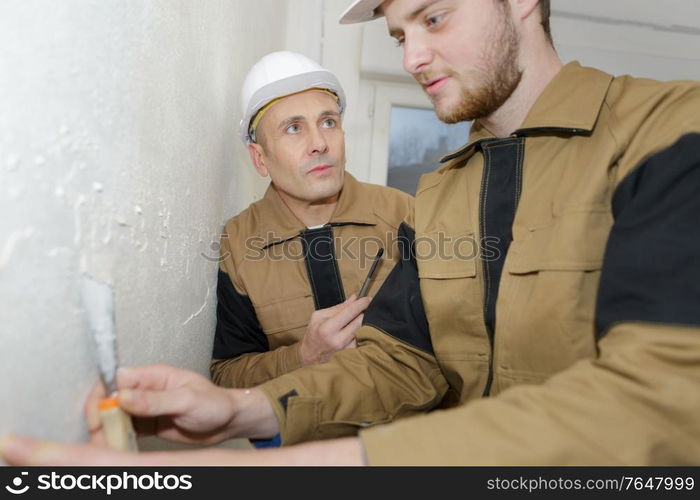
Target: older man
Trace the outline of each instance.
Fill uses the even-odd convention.
[[[397,260],[396,231],[412,206],[411,196],[394,189],[357,182],[345,169],[345,145],[341,119],[346,105],[343,87],[332,73],[303,55],[290,52],[275,52],[262,57],[250,70],[243,84],[240,135],[247,147],[254,167],[261,176],[270,177],[271,182],[263,198],[227,222],[221,241],[221,262],[218,284],[217,326],[211,370],[213,381],[225,387],[251,387],[304,366],[328,361],[334,352],[355,346],[354,333],[359,327],[369,299],[355,297],[377,251],[385,247],[387,255],[369,289],[372,294],[378,289]]]
[[[549,1],[543,0],[357,0],[344,20],[362,21],[385,15],[390,34],[404,47],[404,66],[430,95],[438,116],[447,121],[475,119],[468,145],[444,158],[442,168],[420,180],[415,213],[399,231],[416,242],[416,253],[397,264],[365,315],[364,326],[357,332],[358,349],[340,352],[322,369],[304,368],[246,392],[225,392],[186,372],[166,367],[142,368],[122,375],[125,408],[138,415],[168,414],[168,423],[185,436],[194,428],[212,440],[238,435],[268,435],[281,429],[285,444],[361,431],[359,437],[302,445],[259,455],[210,452],[148,457],[130,457],[83,446],[52,448],[50,461],[68,462],[82,451],[105,460],[170,462],[207,460],[223,463],[283,462],[401,464],[698,464],[700,460],[700,360],[700,269],[697,215],[700,211],[700,85],[692,82],[660,82],[613,76],[573,63],[563,66],[552,47],[548,31]],[[456,251],[441,260],[421,253],[419,242],[438,240],[473,235],[492,244],[473,260]],[[7,447],[18,463],[30,463],[36,442],[12,441]],[[132,390],[144,374],[166,387],[163,391]],[[439,407],[449,410],[364,428]],[[179,391],[198,395],[185,405],[174,402]]]
[[[271,182],[263,198],[227,222],[221,241],[221,263],[218,281],[217,326],[211,368],[212,379],[219,385],[227,387],[252,387],[304,366],[325,362],[337,351],[357,346],[354,335],[361,324],[363,311],[370,301],[356,296],[378,250],[385,247],[387,256],[370,285],[370,293],[377,291],[398,258],[397,229],[412,207],[412,197],[395,189],[357,182],[345,169],[345,145],[341,119],[346,106],[344,90],[334,75],[304,55],[285,51],[267,54],[251,68],[243,84],[240,135],[247,147],[254,167],[262,177],[270,177]],[[270,442],[254,441],[257,446],[277,445],[278,438]]]

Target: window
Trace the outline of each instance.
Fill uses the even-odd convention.
[[[357,177],[372,183],[395,187],[411,194],[415,194],[417,183],[421,175],[439,168],[439,158],[467,143],[470,123],[464,122],[452,125],[446,125],[438,120],[427,97],[415,83],[406,83],[365,80],[361,83],[360,109],[369,109],[367,126],[360,128],[351,168]]]
[[[389,136],[389,151],[387,185],[400,189],[410,194],[414,195],[420,176],[436,169],[439,165],[439,159],[447,153],[454,150],[467,143],[470,123],[464,122],[448,125],[439,120],[432,109],[392,106],[391,112]]]

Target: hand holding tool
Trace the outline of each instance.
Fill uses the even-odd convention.
[[[118,364],[115,329],[113,291],[109,284],[102,283],[87,275],[83,275],[81,283],[82,287],[82,299],[88,318],[90,328],[95,344],[97,354],[99,371],[108,395],[99,402],[99,413],[108,446],[113,449],[125,451],[138,451],[135,434],[130,416],[118,406],[116,375]]]
[[[381,258],[384,252],[384,248],[380,248],[374,258],[366,279],[364,281],[358,294],[358,299],[366,296],[375,273]]]

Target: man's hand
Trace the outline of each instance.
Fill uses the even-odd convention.
[[[340,350],[356,347],[355,334],[362,324],[363,312],[369,305],[370,299],[366,297],[358,299],[353,295],[344,302],[332,307],[315,311],[311,316],[306,332],[300,344],[300,358],[304,366],[328,362],[333,354]]]
[[[0,440],[0,457],[10,465],[19,466],[66,466],[70,465],[109,466],[155,466],[258,465],[363,465],[364,457],[362,445],[358,438],[348,438],[308,443],[290,447],[261,450],[230,450],[219,448],[212,448],[197,450],[137,453],[123,452],[88,444],[67,444],[45,441],[19,436],[2,436]]]
[[[269,437],[278,432],[278,425],[271,406],[262,392],[256,389],[241,390],[219,388],[200,374],[166,365],[149,366],[120,369],[117,377],[119,405],[126,411],[134,416],[134,427],[140,435],[154,434],[162,438],[183,443],[214,444],[233,437]],[[95,386],[88,397],[85,407],[87,423],[91,441],[96,444],[105,444],[98,408],[99,400],[106,395],[101,383]]]

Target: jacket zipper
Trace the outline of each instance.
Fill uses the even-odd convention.
[[[512,228],[521,193],[524,150],[524,140],[521,136],[504,140],[492,140],[482,142],[482,153],[484,157],[484,167],[479,199],[480,233],[482,244],[482,266],[484,278],[484,298],[483,311],[484,323],[489,341],[490,349],[488,378],[482,396],[489,396],[491,391],[494,378],[496,308],[503,274],[506,255],[512,239]],[[498,237],[500,253],[496,261],[488,261],[484,252],[487,237]],[[494,195],[488,196],[492,183],[495,188]],[[506,193],[511,189],[513,198]]]
[[[494,333],[488,324],[486,319],[487,315],[487,309],[488,297],[484,296],[483,319],[489,342],[490,351],[488,365],[488,375],[486,384],[482,396],[485,397],[489,396],[493,380],[493,369],[494,347],[495,340]],[[479,202],[479,212],[481,221],[480,225],[480,241],[484,243],[486,236],[484,232],[485,212],[486,209],[485,204],[486,180],[486,169],[490,167],[485,163],[482,175]],[[484,287],[489,286],[486,282],[489,278],[489,273],[485,259],[482,256],[481,260],[482,266],[482,272],[484,279]],[[483,159],[486,163],[486,158]]]

